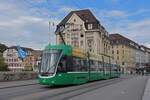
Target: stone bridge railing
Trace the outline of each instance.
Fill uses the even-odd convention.
[[[36,72],[0,72],[0,81],[9,81],[22,80],[36,79],[38,78],[38,73]]]

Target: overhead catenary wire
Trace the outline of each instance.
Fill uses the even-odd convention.
[[[49,20],[48,23],[48,31],[49,43],[51,46],[51,39],[52,33],[51,35],[52,28],[51,24],[55,22],[53,21],[52,20],[52,15],[49,15],[47,12],[47,16]],[[37,5],[39,4],[33,4],[35,3],[29,0],[24,0],[24,1],[33,7],[39,8],[37,9],[38,11],[38,13],[42,14],[43,12],[43,8],[42,10],[40,6]],[[74,0],[71,0],[71,2],[74,2],[72,3],[80,9],[82,9],[82,8],[79,4],[79,3]],[[47,8],[48,6],[47,10],[49,7],[49,0],[46,0],[45,4],[46,2],[47,4]],[[55,13],[54,16],[53,14],[54,18],[56,18]],[[54,24],[53,27],[54,29]],[[56,28],[56,27],[55,26],[55,28]]]

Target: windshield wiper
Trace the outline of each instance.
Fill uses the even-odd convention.
[[[49,72],[51,68],[55,66],[55,64],[54,64],[50,67],[48,67],[50,68],[46,71]]]
[[[41,76],[48,76],[49,73],[47,72],[43,72],[42,71]]]

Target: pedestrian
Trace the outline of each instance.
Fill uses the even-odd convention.
[[[142,77],[144,75],[144,71],[142,71]]]
[[[133,74],[132,70],[131,72],[131,76]]]

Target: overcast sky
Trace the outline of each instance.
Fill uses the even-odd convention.
[[[142,44],[150,47],[150,5],[149,7],[150,1],[148,0],[0,0],[0,43],[3,43],[9,46],[16,45],[20,45],[26,47],[30,47],[34,49],[43,49],[48,43],[48,21],[54,22],[56,26],[70,11],[75,10],[86,9],[90,9],[92,12],[109,33],[119,33],[130,39],[131,39],[140,44]],[[54,45],[56,41],[54,32],[55,30],[55,26],[51,26],[51,41]]]

